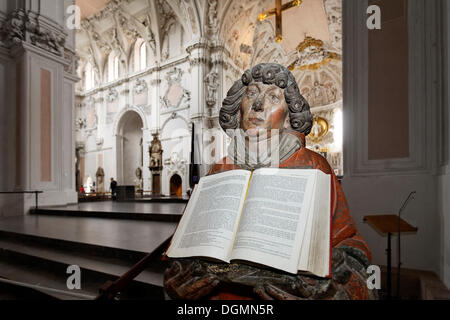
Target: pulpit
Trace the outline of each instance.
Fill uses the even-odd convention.
[[[391,240],[392,234],[397,233],[398,237],[402,233],[417,232],[418,228],[412,226],[407,222],[399,217],[399,215],[391,214],[385,215],[370,215],[364,217],[364,221],[368,223],[377,231],[383,235],[387,235],[387,250],[386,248],[387,256],[387,299],[390,300],[391,298],[391,268],[392,270],[391,261]],[[397,271],[399,278],[400,272],[400,256],[399,258],[399,267]],[[397,283],[399,289],[399,280],[398,278]],[[398,249],[400,253],[400,245]]]

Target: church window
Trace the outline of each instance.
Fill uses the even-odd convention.
[[[111,82],[117,80],[119,77],[119,58],[116,56],[110,56],[108,60],[108,82]]]
[[[114,76],[113,80],[117,80],[119,77],[119,58],[116,56],[114,59],[114,67],[113,78]]]
[[[95,79],[94,75],[94,71],[91,64],[89,62],[86,66],[85,71],[85,89],[88,90],[92,89],[94,87]]]
[[[144,43],[143,42],[140,46],[139,50],[140,64],[140,69],[141,71],[145,69],[147,66],[147,53],[146,44]]]

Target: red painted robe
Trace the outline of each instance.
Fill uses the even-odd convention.
[[[334,173],[326,159],[317,153],[306,148],[302,147],[291,156],[280,164],[279,168],[309,168],[322,170],[324,173],[332,175],[332,210],[333,214],[332,219],[332,232],[331,236],[332,242],[332,248],[337,248],[344,245],[354,247],[363,251],[366,255],[369,261],[371,260],[371,254],[367,245],[360,235],[352,218],[350,215],[346,199],[343,190]],[[347,284],[345,289],[349,297],[353,299],[369,299],[368,292],[366,283],[362,281],[357,275],[353,274]],[[212,174],[241,168],[225,157],[220,164],[213,165],[209,173]],[[223,300],[234,299],[250,299],[227,289],[211,299],[219,299]],[[303,134],[299,134],[302,144],[305,145],[305,138]]]

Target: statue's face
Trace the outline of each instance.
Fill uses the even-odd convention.
[[[270,85],[257,82],[253,82],[248,85],[247,90],[243,97],[241,107],[241,128],[249,135],[254,136],[263,131],[267,131],[267,137],[270,137],[272,129],[282,130],[288,113],[288,109],[285,99],[283,90],[275,85]]]

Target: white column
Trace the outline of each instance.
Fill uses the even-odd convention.
[[[156,133],[160,128],[160,88],[161,84],[159,63],[157,63],[156,67],[153,68],[151,75],[150,85],[149,92],[150,97],[149,102],[151,106],[151,118],[150,129],[151,133]],[[151,134],[148,141],[150,143],[152,139]]]
[[[142,169],[143,173],[143,187],[145,191],[151,190],[151,173],[149,169],[150,158],[149,151],[149,147],[152,139],[151,130],[152,129],[148,128],[143,130],[143,165]]]
[[[201,161],[203,150],[203,130],[205,129],[204,122],[206,114],[205,87],[204,81],[206,74],[206,63],[208,62],[206,57],[207,53],[207,46],[201,39],[199,42],[187,48],[187,52],[189,53],[190,71],[193,84],[192,85],[190,113],[190,120],[195,126],[195,144],[196,152],[195,157],[197,162]],[[207,173],[208,167],[201,164],[200,169],[200,175],[203,176]]]

